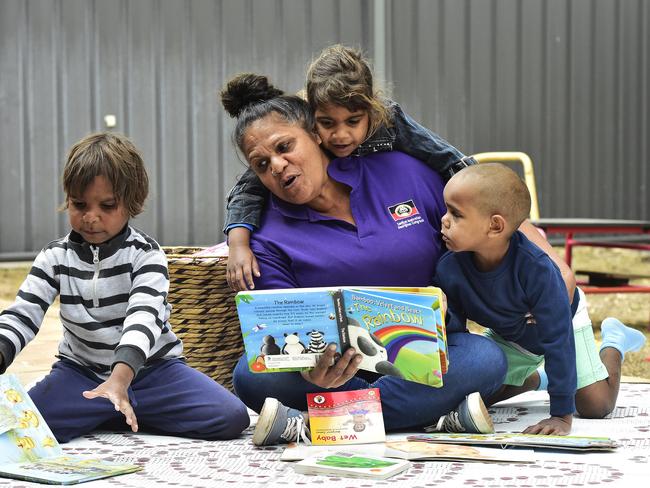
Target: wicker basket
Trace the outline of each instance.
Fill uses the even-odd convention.
[[[197,257],[191,255],[203,249],[196,247],[163,247],[168,259],[170,286],[168,301],[173,307],[170,320],[175,333],[183,342],[185,355],[189,365],[209,376],[225,387],[232,390],[232,370],[243,352],[243,345],[238,317],[234,299],[234,293],[226,283],[226,258],[205,256]]]

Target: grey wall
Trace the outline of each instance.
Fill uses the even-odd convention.
[[[641,0],[0,0],[0,257],[32,253],[67,231],[66,218],[55,209],[62,201],[60,175],[67,147],[89,132],[103,129],[105,114],[117,116],[117,130],[129,134],[144,153],[151,179],[151,194],[146,212],[134,222],[165,245],[208,244],[220,241],[226,193],[243,169],[229,142],[232,124],[218,104],[217,91],[230,76],[243,70],[265,73],[289,92],[301,88],[307,62],[323,47],[337,41],[362,47],[385,73],[386,89],[413,116],[467,153],[495,150],[520,150],[530,154],[535,164],[542,215],[649,219],[649,211],[650,1]]]
[[[467,153],[500,150],[518,150],[528,153],[534,161],[542,217],[650,218],[650,12],[650,0],[481,0],[447,1],[396,1],[391,4],[390,70],[395,96],[414,116],[442,134]]]

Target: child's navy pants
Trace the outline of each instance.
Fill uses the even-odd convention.
[[[129,398],[135,412],[140,430],[177,436],[206,439],[231,439],[237,437],[249,424],[249,417],[246,407],[236,396],[204,374],[190,367],[180,359],[162,360],[135,378],[128,391]],[[101,382],[82,367],[67,361],[57,361],[49,374],[29,391],[30,396],[59,442],[66,442],[74,438],[88,433],[105,423],[119,424],[129,429],[122,413],[116,410],[111,402],[103,398],[85,399],[81,392],[95,389]]]

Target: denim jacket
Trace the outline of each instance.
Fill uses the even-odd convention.
[[[419,124],[407,115],[397,103],[388,100],[387,104],[391,113],[392,127],[381,126],[367,139],[354,150],[351,156],[362,156],[374,152],[401,151],[423,162],[442,176],[445,181],[462,168],[477,163],[473,158],[465,156],[441,137]],[[231,190],[228,196],[226,223],[223,230],[226,234],[232,227],[243,226],[252,230],[260,225],[261,215],[268,193],[266,189],[252,170],[248,169]]]

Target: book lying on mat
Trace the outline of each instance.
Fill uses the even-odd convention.
[[[0,477],[10,478],[49,484],[74,484],[138,471],[143,468],[136,465],[111,463],[99,459],[76,456],[66,456],[38,410],[18,380],[14,375],[0,375],[0,425],[9,426],[3,433],[0,429]]]
[[[403,441],[388,441],[383,456],[401,458],[411,460],[425,460],[471,462],[523,463],[534,463],[536,459],[534,450],[503,451],[505,450],[489,447],[478,447],[467,445]]]
[[[307,394],[307,403],[311,440],[314,445],[327,445],[358,444],[378,442],[383,442],[386,438],[382,413],[379,388],[348,391],[312,393]]]
[[[569,436],[539,435],[514,433],[477,434],[457,433],[431,433],[411,435],[406,438],[410,441],[417,442],[446,443],[469,445],[488,445],[499,446],[503,448],[512,447],[525,447],[587,451],[606,451],[613,450],[619,445],[611,438],[601,437]]]
[[[284,371],[297,371],[314,367],[329,343],[336,343],[339,354],[352,347],[364,356],[359,369],[395,376],[436,387],[443,386],[443,376],[448,366],[445,327],[441,308],[442,296],[440,289],[432,287],[413,288],[387,287],[370,288],[358,287],[326,287],[238,292],[236,301],[248,363],[251,371],[261,373]]]
[[[393,459],[350,451],[325,451],[304,459],[294,464],[294,470],[299,473],[306,474],[322,474],[356,478],[365,478],[382,480],[393,476],[407,469],[412,465],[409,461],[400,459]]]
[[[351,446],[345,446],[345,452],[409,460],[413,461],[420,460],[466,462],[501,463],[533,463],[537,460],[533,450],[504,450],[500,448],[439,443],[415,442],[404,440],[390,440],[385,443]],[[303,459],[326,453],[332,453],[343,448],[336,446],[322,446],[291,443],[284,450],[280,457],[281,461],[299,461]]]

